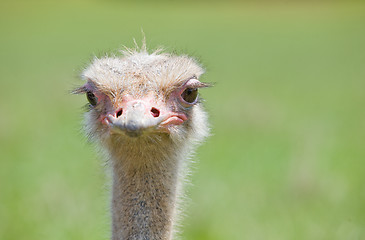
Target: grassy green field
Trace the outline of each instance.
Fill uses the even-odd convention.
[[[200,59],[208,70],[203,80],[216,83],[214,88],[202,90],[211,119],[212,135],[198,151],[189,196],[192,200],[186,210],[187,216],[184,221],[182,239],[211,240],[286,240],[358,240],[365,238],[365,4],[353,3],[268,4],[203,2],[197,3],[160,2],[156,3],[107,1],[2,1],[0,6],[0,240],[76,239],[108,239],[110,226],[108,210],[108,180],[104,173],[105,166],[81,132],[82,107],[86,102],[85,97],[68,95],[68,91],[82,82],[77,76],[93,56],[116,50],[123,45],[132,46],[134,37],[140,41],[143,27],[150,49],[165,45],[167,51],[185,52]]]

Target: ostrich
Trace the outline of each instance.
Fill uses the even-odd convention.
[[[83,71],[82,77],[85,81],[84,85],[76,89],[74,93],[85,94],[89,103],[88,110],[85,115],[85,128],[87,133],[104,152],[111,168],[112,176],[112,193],[111,204],[112,226],[112,240],[171,240],[176,234],[176,225],[179,215],[179,203],[182,196],[182,185],[188,172],[189,159],[195,145],[203,140],[208,134],[207,117],[198,94],[198,89],[210,86],[198,80],[204,71],[197,61],[185,55],[179,56],[158,51],[149,54],[144,43],[142,47],[131,49],[126,48],[120,56],[97,58]]]

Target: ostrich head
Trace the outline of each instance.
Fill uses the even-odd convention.
[[[131,239],[171,239],[173,234],[177,215],[177,203],[178,197],[181,192],[181,178],[184,178],[185,161],[191,153],[192,147],[206,136],[208,131],[206,114],[203,110],[198,90],[209,85],[198,80],[204,71],[195,60],[186,56],[178,56],[156,52],[149,54],[146,48],[125,51],[121,57],[106,57],[94,60],[92,64],[83,72],[82,76],[87,83],[74,91],[78,93],[85,93],[89,103],[89,110],[86,114],[85,121],[85,128],[91,138],[99,142],[111,161],[113,175],[112,220],[112,240]]]
[[[208,129],[206,119],[206,115],[202,108],[198,92],[198,88],[203,88],[209,85],[198,80],[205,70],[193,59],[187,56],[176,56],[169,54],[161,54],[157,51],[151,54],[145,49],[123,51],[123,57],[106,57],[94,60],[92,64],[83,72],[82,77],[86,80],[86,84],[74,91],[78,93],[85,93],[89,102],[85,125],[88,134],[99,141],[110,150],[120,149],[120,144],[147,147],[146,144],[167,141],[171,141],[177,145],[202,139],[206,134]]]

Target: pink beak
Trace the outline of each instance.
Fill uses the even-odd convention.
[[[168,125],[172,125],[173,124],[178,125],[183,123],[187,118],[185,114],[180,113],[176,113],[165,111],[160,108],[154,107],[149,101],[139,100],[132,100],[124,103],[122,108],[120,108],[113,114],[108,114],[105,119],[105,122],[115,130],[124,132],[127,135],[131,137],[138,137],[142,135],[142,133],[148,130],[155,130],[166,131]]]

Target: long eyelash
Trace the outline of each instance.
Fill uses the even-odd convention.
[[[73,94],[83,94],[87,92],[88,91],[89,91],[85,86],[81,86],[81,87],[75,89],[70,92]]]
[[[200,82],[196,76],[194,74],[193,76],[185,80],[183,84],[180,87],[184,86],[189,81],[193,79],[195,79],[199,81],[196,82],[188,85],[185,87],[192,88],[202,88],[211,87],[212,85],[213,84],[202,82]]]
[[[186,87],[193,88],[202,88],[211,87],[212,85],[213,84],[202,82],[195,82],[197,83],[190,84]]]
[[[89,92],[87,91],[92,91],[96,89],[97,89],[97,85],[93,82],[92,81],[91,79],[88,79],[88,82],[84,85],[80,87],[75,89],[76,90],[71,91],[72,94],[81,94]]]

